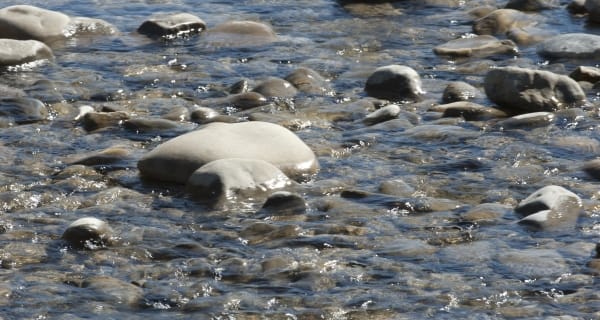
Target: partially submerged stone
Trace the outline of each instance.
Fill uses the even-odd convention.
[[[525,216],[518,222],[536,230],[548,230],[572,227],[575,225],[583,207],[581,198],[572,192],[562,187],[554,185],[550,185],[537,190],[519,203],[514,211]]]
[[[507,116],[506,112],[496,108],[488,107],[474,103],[465,101],[460,101],[436,106],[429,109],[431,111],[442,112],[444,117],[463,117],[466,121],[481,120],[486,120],[496,118],[501,118]]]
[[[600,68],[593,67],[587,66],[579,66],[568,76],[577,81],[584,81],[592,83],[596,83],[596,82],[600,81]]]
[[[425,93],[422,87],[420,76],[415,70],[407,66],[397,65],[388,65],[376,69],[368,78],[365,87],[366,93],[370,96],[382,99],[397,100],[418,100],[421,95]]]
[[[255,21],[229,21],[208,29],[203,40],[209,44],[216,46],[238,47],[262,45],[277,41],[277,35],[270,26],[264,23]]]
[[[35,40],[24,40],[4,39],[0,39],[0,66],[13,66],[40,60],[46,60],[53,59],[54,57],[52,50],[42,42]]]
[[[551,112],[542,111],[540,112],[536,112],[521,114],[502,120],[496,123],[496,127],[504,130],[511,129],[532,129],[538,127],[544,127],[549,125],[555,122],[555,115]]]
[[[310,94],[323,95],[330,94],[332,90],[328,83],[326,79],[322,77],[319,73],[314,70],[309,68],[302,67],[295,70],[284,78],[289,82],[296,87],[299,91]]]
[[[0,99],[0,116],[5,117],[18,124],[32,123],[45,120],[48,118],[48,109],[41,101],[32,98],[19,97],[15,98],[6,98]]]
[[[288,177],[275,166],[263,160],[249,159],[230,158],[228,159],[221,159],[210,162],[204,165],[192,173],[186,184],[186,191],[197,199],[212,202],[237,201],[243,201],[247,198],[251,198],[261,194],[285,187],[291,183]]]
[[[290,98],[295,96],[299,91],[289,82],[283,79],[275,77],[269,77],[258,84],[252,91],[258,93],[267,98],[273,97],[284,98]]]
[[[540,111],[553,111],[581,105],[586,102],[586,96],[577,82],[567,76],[557,74],[547,71],[529,69],[514,67],[503,67],[490,70],[486,75],[484,82],[485,91],[488,98],[498,105],[515,110],[519,110],[535,112]]]
[[[478,89],[471,85],[465,82],[461,81],[456,81],[448,84],[444,90],[442,97],[442,101],[445,103],[450,103],[460,101],[466,101],[481,97],[481,93]]]
[[[528,15],[520,11],[512,9],[498,9],[475,21],[473,28],[474,32],[479,35],[491,35],[504,34],[514,28],[521,28],[535,23],[535,20]]]
[[[569,33],[552,37],[542,42],[537,49],[538,54],[546,58],[555,59],[600,59],[600,36],[598,35],[583,33]]]
[[[199,33],[206,29],[206,25],[204,21],[198,17],[194,15],[186,13],[179,13],[177,14],[162,14],[153,16],[143,22],[137,30],[140,33],[153,38],[164,37],[171,38],[190,34]]]
[[[80,249],[84,248],[88,249],[92,249],[105,246],[110,243],[113,232],[109,225],[106,222],[96,218],[90,217],[85,217],[77,220],[70,224],[64,232],[62,238],[72,246]]]
[[[510,40],[500,40],[493,36],[489,35],[480,35],[480,36],[460,38],[435,47],[433,50],[435,54],[439,55],[455,57],[470,57],[474,56],[479,57],[483,57],[496,54],[514,54],[518,52],[518,48],[514,42]]]
[[[238,158],[264,160],[276,166],[292,179],[301,179],[306,175],[317,173],[319,166],[316,156],[309,147],[292,132],[279,125],[264,122],[252,121],[228,124],[224,123],[212,123],[199,129],[177,137],[161,144],[141,158],[138,164],[141,174],[145,177],[158,180],[186,183],[191,174],[202,166],[214,160],[230,158]]]
[[[88,112],[84,114],[81,121],[84,129],[88,131],[92,131],[107,127],[116,126],[122,123],[122,121],[129,119],[129,113],[122,111],[116,111],[112,112]]]
[[[369,114],[363,119],[363,123],[370,126],[382,122],[397,118],[401,111],[401,109],[398,105],[390,104],[375,111]]]
[[[511,0],[506,4],[505,8],[510,9],[514,9],[522,11],[538,11],[552,9],[558,7],[559,4],[557,0]]]

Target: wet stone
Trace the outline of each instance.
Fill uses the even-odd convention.
[[[546,58],[553,59],[600,59],[600,36],[592,34],[580,33],[571,33],[567,34],[563,34],[549,38],[540,44],[537,49],[538,54]]]
[[[24,40],[0,39],[0,66],[12,66],[35,61],[47,59],[53,59],[54,57],[52,50],[44,43],[36,40]]]
[[[520,279],[550,279],[554,280],[556,276],[570,272],[570,269],[565,260],[559,253],[554,250],[533,248],[535,249],[513,250],[509,250],[499,253],[497,259],[501,266],[514,275]]]
[[[462,81],[456,81],[448,84],[444,90],[442,97],[442,101],[445,103],[450,103],[460,101],[466,101],[479,98],[483,95],[481,93],[478,89],[467,83]]]
[[[365,90],[368,95],[376,98],[394,100],[417,100],[424,92],[419,74],[413,69],[409,67],[400,65],[390,65],[378,68],[368,77],[365,86]]]
[[[573,0],[571,1],[570,1],[566,8],[570,13],[575,14],[585,14],[587,13],[587,9],[585,7],[585,2],[588,0]]]
[[[521,110],[534,112],[539,111],[554,111],[580,105],[586,101],[586,95],[578,84],[572,79],[566,76],[557,74],[547,71],[529,69],[514,67],[504,67],[493,69],[486,74],[484,81],[484,86],[486,94],[490,100],[499,105],[514,110]]]
[[[221,114],[217,111],[213,109],[208,107],[196,106],[193,111],[191,111],[190,115],[190,119],[194,122],[200,123],[204,123],[208,120],[216,117],[220,115]]]
[[[416,191],[415,189],[403,180],[390,180],[388,181],[383,181],[379,186],[379,192],[385,194],[403,197],[409,197],[413,195]]]
[[[254,108],[268,104],[268,100],[261,93],[255,92],[245,92],[243,93],[235,94],[228,97],[227,98],[228,103],[237,108],[244,110]],[[271,90],[264,88],[260,90],[270,93],[293,94],[293,90],[288,91],[286,90],[282,91],[278,90]]]
[[[600,1],[596,0],[586,0],[584,6],[588,14],[588,20],[594,23],[599,23],[600,21]]]
[[[186,13],[179,13],[177,14],[166,14],[154,16],[143,22],[140,26],[137,31],[142,34],[152,37],[165,37],[169,38],[198,33],[206,29],[206,25],[204,21],[198,17],[194,15]]]
[[[507,116],[507,113],[499,109],[483,106],[475,103],[464,101],[460,101],[432,107],[429,111],[442,112],[444,117],[461,117],[468,121],[488,120],[498,118],[503,118]]]
[[[105,222],[96,218],[90,217],[85,217],[77,220],[70,224],[64,232],[62,238],[75,248],[82,249],[84,248],[89,249],[94,249],[99,247],[103,247],[109,244],[113,235],[113,232],[109,225]]]
[[[254,46],[267,44],[275,41],[278,39],[276,34],[270,26],[264,23],[255,21],[244,21],[231,21],[220,24],[208,29],[205,33],[205,37],[203,37],[202,41],[215,46],[237,47]]]
[[[24,124],[42,121],[47,119],[48,115],[48,111],[45,105],[39,100],[31,98],[4,98],[0,100],[0,115],[9,119],[18,124]]]
[[[94,152],[90,154],[84,155],[77,155],[76,159],[69,161],[69,164],[75,165],[82,164],[80,165],[90,166],[107,165],[126,160],[130,159],[130,150],[127,148],[119,146],[115,146],[100,151]]]
[[[42,263],[48,259],[48,254],[44,245],[39,243],[15,242],[10,242],[2,247],[0,250],[0,266],[5,269],[20,268],[27,265],[33,265]]]
[[[600,179],[600,159],[596,159],[585,162],[582,169],[586,173],[593,178],[598,179]]]
[[[66,37],[64,32],[69,23],[70,19],[67,15],[58,12],[27,5],[17,5],[0,9],[0,38],[16,39],[21,40],[35,40],[46,42]]]
[[[531,113],[528,113],[515,116],[500,121],[495,124],[495,127],[500,128],[504,130],[515,129],[530,129],[538,127],[542,127],[550,125],[555,122],[555,115],[550,112],[535,112]]]
[[[117,111],[115,112],[89,112],[85,114],[82,118],[82,124],[85,130],[89,131],[93,131],[107,127],[114,127],[119,125],[125,120],[129,119],[129,113],[122,111]]]
[[[85,17],[72,17],[69,22],[68,26],[66,28],[65,32],[67,35],[71,35],[75,34],[79,36],[80,35],[115,35],[119,33],[119,30],[113,25],[104,20]]]
[[[369,126],[397,118],[401,111],[400,106],[394,104],[390,104],[375,111],[369,114],[363,119],[363,123]]]
[[[151,132],[156,132],[173,130],[181,127],[180,123],[178,122],[166,119],[139,118],[124,120],[122,124],[125,129],[131,131],[140,133]]]
[[[438,55],[456,57],[484,57],[497,54],[514,54],[518,52],[517,46],[512,40],[500,40],[490,35],[480,35],[480,36],[461,38],[453,40],[438,46],[433,49],[434,53]]]
[[[278,125],[262,122],[246,122],[234,124],[214,123],[205,126],[198,130],[179,136],[160,145],[142,157],[138,163],[138,167],[142,175],[152,179],[185,183],[191,174],[206,163],[219,159],[238,158],[264,160],[276,166],[291,178],[301,179],[303,175],[316,173],[319,167],[316,157],[310,148],[292,132]]]
[[[460,216],[465,221],[481,224],[492,224],[499,223],[501,219],[513,208],[506,205],[501,204],[497,203],[486,203],[475,206]]]
[[[279,216],[287,216],[292,215],[301,214],[305,212],[307,208],[307,204],[304,198],[299,194],[287,191],[276,191],[269,196],[263,205],[259,214],[265,214]]]
[[[600,81],[600,68],[593,67],[587,66],[579,66],[568,76],[577,81],[584,81],[592,83],[596,83],[596,82]]]
[[[326,79],[322,77],[319,73],[312,69],[303,67],[295,70],[284,78],[289,82],[295,86],[299,91],[309,94],[318,95],[329,95],[332,91]]]
[[[479,35],[501,35],[506,33],[513,28],[521,28],[535,23],[535,21],[528,15],[517,10],[511,9],[498,9],[479,19],[474,22],[473,29],[474,32]]]
[[[248,159],[220,159],[207,163],[192,173],[186,184],[186,191],[191,194],[194,198],[212,202],[233,201],[244,201],[248,198],[270,191],[282,188],[292,183],[278,168],[267,162],[262,160]]]
[[[274,97],[283,98],[290,98],[295,96],[298,92],[296,88],[289,82],[283,79],[271,77],[265,80],[264,80],[257,85],[253,90],[253,92],[260,94],[265,97],[270,98]]]
[[[519,203],[515,210],[515,212],[526,216],[518,222],[534,230],[550,230],[574,227],[582,210],[582,202],[581,198],[572,192],[562,187],[551,185],[542,188],[536,191]]]
[[[505,8],[518,10],[523,11],[538,11],[556,8],[559,4],[557,0],[511,0],[506,4]]]
[[[95,299],[112,303],[123,304],[130,306],[137,306],[143,297],[143,290],[137,286],[123,281],[113,277],[100,275],[101,276],[94,276],[86,279],[81,283],[81,287],[96,292]]]

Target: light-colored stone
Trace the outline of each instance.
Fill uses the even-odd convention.
[[[66,15],[58,12],[27,5],[16,5],[0,9],[0,38],[5,38],[23,40],[36,40],[48,43],[54,40],[66,37],[65,31],[71,19]]]
[[[452,103],[434,106],[428,111],[443,112],[443,117],[461,117],[468,121],[479,120],[486,120],[496,118],[501,118],[507,116],[506,112],[498,109],[489,107],[466,101],[458,101]]]
[[[47,59],[47,60],[55,58],[54,57],[52,50],[42,42],[35,40],[24,40],[4,39],[0,39],[0,66],[6,66],[17,65],[34,61]]]
[[[555,122],[556,117],[553,113],[549,112],[542,111],[540,112],[535,112],[522,114],[511,117],[497,122],[495,126],[504,130],[509,129],[530,129],[538,127],[542,127],[547,126]]]
[[[208,163],[193,172],[187,181],[186,188],[187,192],[197,199],[211,202],[234,201],[242,201],[248,198],[274,190],[283,188],[291,183],[288,177],[275,166],[263,160],[249,159],[230,158],[216,160]]]
[[[363,123],[367,125],[373,125],[396,118],[397,118],[401,111],[400,106],[394,104],[390,104],[375,111],[369,114],[363,119]]]
[[[583,207],[581,198],[572,192],[560,186],[551,185],[542,188],[536,191],[519,203],[515,210],[515,212],[526,216],[518,222],[536,230],[548,230],[572,227],[575,225]]]
[[[218,159],[235,158],[255,159],[267,161],[276,166],[292,179],[301,179],[306,175],[316,173],[319,167],[316,157],[310,148],[292,132],[279,125],[258,121],[229,124],[223,123],[212,123],[192,132],[179,136],[160,145],[142,157],[138,163],[138,167],[142,175],[152,179],[182,183],[186,182],[193,172],[205,164]]]
[[[593,67],[589,66],[579,66],[568,76],[577,81],[584,81],[592,83],[596,83],[596,82],[600,81],[600,68]]]
[[[515,54],[519,51],[516,45],[512,40],[500,40],[493,36],[489,35],[479,35],[481,36],[468,37],[456,39],[435,47],[433,50],[435,54],[439,55],[457,57],[469,57],[474,56],[479,57],[483,57],[496,54]]]
[[[474,32],[479,35],[489,35],[504,34],[514,28],[521,28],[535,23],[535,20],[528,15],[517,10],[511,9],[498,9],[475,21],[473,28]]]
[[[535,112],[540,111],[554,111],[571,107],[580,106],[586,102],[586,96],[577,82],[567,76],[557,74],[547,71],[528,69],[516,67],[494,68],[485,75],[484,86],[486,94],[490,100],[499,105],[514,110],[518,110]]]
[[[473,86],[465,82],[461,81],[456,81],[448,84],[444,90],[442,97],[442,101],[445,103],[450,103],[460,101],[466,101],[482,97],[481,91]]]
[[[376,69],[368,78],[365,86],[365,90],[369,96],[383,99],[398,100],[417,100],[421,95],[425,93],[422,87],[420,76],[415,70],[407,66],[397,65],[388,65]]]

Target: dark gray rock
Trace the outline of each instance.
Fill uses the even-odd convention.
[[[520,28],[534,24],[535,20],[530,16],[517,10],[511,9],[498,9],[479,19],[474,22],[473,29],[474,33],[481,35],[501,35],[506,33],[513,28]]]
[[[166,119],[139,118],[130,119],[123,121],[123,127],[127,130],[140,133],[153,132],[166,131],[176,129],[183,125],[178,122]]]
[[[194,15],[186,13],[179,13],[177,14],[163,14],[154,16],[143,22],[140,26],[137,31],[142,34],[155,38],[161,37],[172,38],[201,32],[206,29],[206,25],[204,21],[198,17]]]
[[[444,90],[442,97],[442,101],[445,103],[450,103],[460,101],[466,101],[482,97],[481,91],[473,86],[465,82],[461,81],[456,81],[448,84]]]
[[[278,78],[274,77],[269,78],[264,80],[257,85],[252,91],[260,94],[265,97],[269,98],[273,97],[284,98],[290,98],[295,96],[298,92],[296,88],[289,82],[283,79]]]
[[[438,55],[456,57],[484,57],[496,54],[514,54],[518,52],[517,44],[510,40],[500,40],[490,35],[480,35],[480,36],[461,38],[453,40],[441,45],[437,46],[433,49],[434,53]]]
[[[499,105],[514,110],[519,110],[535,112],[540,111],[553,111],[571,107],[580,106],[586,102],[586,96],[577,82],[566,76],[553,73],[548,71],[544,71],[514,67],[494,68],[487,73],[484,82],[484,86],[486,94],[490,100]]]
[[[559,4],[557,0],[510,0],[504,8],[510,9],[514,9],[522,11],[538,11],[550,9],[557,8]]]
[[[587,13],[587,9],[585,8],[585,4],[586,0],[573,0],[567,5],[567,9],[570,13],[575,14],[585,14]]]
[[[418,100],[421,95],[425,93],[422,88],[421,80],[419,74],[413,69],[409,67],[400,65],[390,65],[378,68],[368,77],[365,87],[366,93],[370,96],[382,99],[397,100]]]
[[[0,100],[0,116],[8,118],[18,124],[32,123],[42,121],[48,119],[48,111],[45,105],[40,100],[29,98],[5,98]]]
[[[563,34],[549,38],[541,43],[540,44],[537,49],[538,54],[546,58],[553,59],[559,59],[563,58],[570,59],[600,59],[600,36],[598,35],[582,33],[571,33],[567,34]]]
[[[592,83],[596,83],[596,82],[600,81],[600,69],[595,67],[585,66],[579,66],[568,76],[579,82],[580,81],[584,81]]]
[[[443,113],[442,117],[461,117],[468,121],[476,121],[487,120],[497,118],[503,118],[507,116],[507,113],[499,109],[489,107],[466,101],[460,101],[436,106],[429,109],[429,111],[441,112]]]
[[[516,129],[532,129],[538,127],[542,127],[547,126],[555,122],[555,116],[552,112],[547,112],[541,111],[543,112],[524,113],[526,114],[517,115],[501,121],[497,122],[495,126],[496,127],[503,130]]]
[[[265,96],[258,92],[244,92],[242,93],[235,94],[227,97],[227,102],[232,106],[244,110],[254,108],[268,104],[269,102]],[[264,88],[259,88],[262,92],[285,94],[293,94],[295,90],[284,90],[283,92],[271,87],[270,89]],[[279,85],[286,85],[284,83]]]
[[[82,125],[86,131],[92,131],[107,127],[117,126],[123,121],[129,119],[129,113],[122,111],[117,111],[113,112],[88,112],[83,115],[82,120]]]
[[[79,249],[93,249],[106,246],[112,242],[113,232],[109,225],[104,221],[91,217],[85,217],[77,220],[70,224],[64,232],[62,238],[72,246]]]

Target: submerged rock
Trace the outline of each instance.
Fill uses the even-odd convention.
[[[253,90],[253,92],[258,93],[267,98],[273,97],[284,98],[290,98],[295,96],[298,92],[296,88],[289,82],[283,79],[278,78],[274,77],[269,78],[264,80],[257,85]]]
[[[214,160],[230,158],[238,158],[264,160],[276,166],[292,179],[301,179],[304,175],[316,173],[319,167],[316,157],[310,148],[292,132],[276,124],[255,121],[229,124],[223,123],[213,123],[205,126],[200,129],[180,136],[161,144],[141,158],[138,164],[141,174],[146,177],[158,180],[186,183],[191,174],[202,166]]]
[[[518,52],[518,48],[514,42],[510,40],[500,40],[490,35],[481,35],[479,36],[462,38],[456,39],[435,47],[433,50],[435,54],[439,55],[457,57],[470,57],[474,56],[479,57],[483,57],[496,54],[513,54]]]
[[[204,41],[211,45],[218,46],[238,47],[264,45],[278,40],[277,35],[269,25],[260,22],[252,21],[229,21],[208,29],[205,33]]]
[[[556,117],[553,113],[549,112],[542,111],[538,112],[528,113],[517,115],[498,122],[496,123],[496,127],[506,130],[507,129],[530,129],[538,127],[542,127],[547,126],[555,122]]]
[[[582,105],[586,100],[586,96],[577,82],[567,76],[556,74],[548,71],[544,71],[514,67],[494,68],[487,73],[484,82],[485,91],[488,98],[498,105],[515,110],[532,111],[530,112],[543,111],[552,111]]]
[[[570,33],[568,34],[563,34],[549,38],[540,44],[537,49],[538,54],[544,57],[552,59],[558,59],[562,58],[571,59],[600,59],[600,36],[598,35],[582,33]]]
[[[163,14],[150,17],[149,19],[143,22],[137,30],[140,33],[152,37],[166,37],[168,38],[191,34],[198,33],[206,29],[206,25],[204,21],[198,17],[194,15],[186,13],[180,13],[176,14]]]
[[[368,77],[365,87],[366,93],[370,96],[383,99],[396,100],[417,100],[421,95],[425,93],[422,88],[421,80],[419,74],[413,69],[409,67],[400,65],[390,65],[378,68]]]
[[[390,104],[375,111],[369,114],[363,119],[363,123],[367,125],[372,125],[393,119],[397,118],[401,111],[400,106],[394,104]]]
[[[20,97],[16,98],[8,98],[0,99],[0,116],[8,118],[18,124],[23,124],[36,122],[46,120],[48,117],[48,111],[45,105],[40,100],[29,98]]]
[[[70,224],[64,232],[62,238],[75,248],[83,248],[92,249],[105,246],[110,243],[113,232],[107,223],[99,219],[91,217],[85,217],[77,220]]]
[[[332,91],[327,80],[314,70],[307,68],[302,67],[295,70],[284,78],[289,82],[295,86],[299,91],[310,94],[321,95],[326,95],[331,93]]]
[[[515,209],[518,214],[526,215],[518,222],[536,230],[551,230],[572,227],[575,225],[583,207],[581,198],[572,192],[560,186],[551,185],[542,188],[536,191],[519,203]]]
[[[450,103],[460,101],[466,101],[477,98],[481,97],[481,93],[478,89],[471,85],[465,82],[461,81],[456,81],[448,84],[444,90],[442,97],[442,101],[445,103]]]
[[[463,117],[466,121],[485,120],[496,118],[501,118],[507,116],[506,112],[496,108],[493,108],[466,101],[459,101],[457,102],[435,106],[429,109],[430,111],[443,112],[443,117]]]
[[[52,50],[42,42],[35,40],[24,40],[0,39],[0,66],[11,66],[46,59],[53,59],[54,57]]]
[[[489,35],[504,34],[514,28],[521,28],[535,23],[535,21],[528,15],[517,10],[509,9],[498,9],[475,21],[473,28],[474,32],[479,35]]]
[[[568,76],[577,81],[584,81],[592,83],[596,83],[596,82],[600,81],[600,68],[593,67],[587,66],[579,66]]]
[[[290,184],[291,182],[288,177],[275,166],[263,160],[230,158],[231,159],[221,159],[210,162],[204,165],[192,173],[186,184],[186,191],[197,199],[209,202],[242,201],[270,191],[282,188]]]

